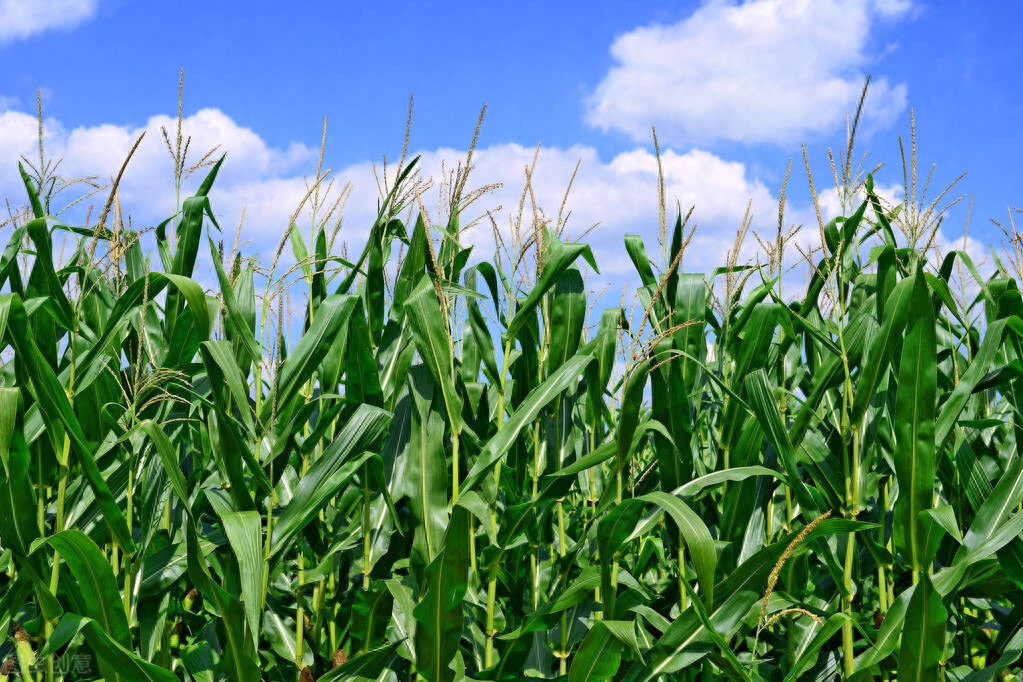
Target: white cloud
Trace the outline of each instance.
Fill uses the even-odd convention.
[[[615,299],[623,284],[636,285],[635,270],[622,245],[625,233],[640,233],[656,266],[663,265],[658,243],[657,160],[649,150],[637,148],[603,160],[593,147],[579,145],[568,148],[542,148],[533,178],[534,198],[548,220],[554,222],[576,163],[582,161],[565,208],[569,218],[566,233],[572,239],[599,223],[584,239],[593,247],[601,273],[590,281],[596,289],[610,282]],[[317,151],[300,144],[277,149],[218,109],[205,109],[184,119],[184,134],[191,137],[191,160],[218,142],[228,156],[211,194],[211,203],[229,247],[244,207],[242,238],[248,253],[257,254],[268,265],[293,211],[307,190],[306,180],[315,170]],[[669,223],[674,223],[677,204],[684,211],[695,204],[692,222],[698,228],[681,266],[686,270],[708,272],[723,263],[750,201],[754,229],[767,238],[774,234],[777,217],[777,191],[751,175],[747,166],[696,148],[684,153],[665,148],[662,157]],[[106,124],[68,129],[55,120],[45,120],[44,141],[48,158],[64,158],[59,170],[66,176],[98,175],[106,181],[117,172],[132,143],[144,129],[146,136],[121,182],[121,202],[136,228],[148,227],[169,216],[175,204],[171,163],[160,129],[165,126],[173,137],[175,120],[166,116],[152,116],[141,129]],[[467,190],[491,183],[503,183],[503,187],[481,199],[463,215],[463,223],[485,216],[463,236],[463,243],[474,245],[476,258],[490,258],[495,244],[486,211],[491,209],[504,238],[510,239],[509,219],[517,213],[527,167],[536,150],[509,142],[477,150]],[[33,161],[37,153],[37,120],[27,112],[0,112],[0,196],[24,204],[24,191],[16,170],[20,154]],[[379,193],[370,161],[337,169],[335,187],[351,182],[353,189],[345,207],[341,239],[347,241],[351,252],[359,251],[376,214]],[[805,225],[796,240],[804,247],[816,246],[820,238],[810,202],[794,198],[787,211],[786,222]],[[449,171],[464,159],[464,150],[438,149],[421,152],[420,168],[426,177],[440,178],[442,165]],[[826,219],[841,210],[835,190],[824,190],[819,197]],[[422,197],[431,217],[437,221],[440,188],[436,185]],[[739,260],[755,260],[760,252],[751,232]],[[183,196],[190,195],[206,171],[200,169],[184,187]],[[898,199],[898,187],[878,187],[884,196]],[[298,221],[303,234],[308,235],[308,211]],[[528,199],[525,208],[525,230],[529,230],[532,215]],[[290,265],[290,246],[286,245],[282,269]],[[392,178],[396,170],[392,162],[387,171]],[[93,200],[101,207],[105,194]],[[790,259],[799,260],[793,248]]]
[[[802,136],[829,132],[844,123],[846,113],[855,110],[870,57],[871,29],[878,19],[892,20],[905,16],[911,8],[910,0],[749,0],[741,4],[710,0],[680,23],[639,28],[617,38],[610,49],[617,63],[587,100],[587,122],[603,130],[616,129],[642,140],[649,137],[651,124],[656,125],[660,138],[674,144],[726,140],[754,143],[799,141]],[[873,78],[864,114],[866,124],[877,126],[888,124],[906,108],[906,85]]]
[[[911,0],[874,0],[874,5],[879,13],[887,17],[901,16],[907,12],[912,8],[912,4]]]
[[[554,222],[576,163],[582,161],[566,206],[568,236],[576,238],[596,223],[601,224],[585,238],[594,248],[603,281],[615,280],[615,289],[634,277],[634,269],[621,244],[626,232],[644,235],[650,257],[658,264],[657,161],[651,152],[638,148],[604,161],[593,147],[576,146],[569,148],[543,148],[533,178],[534,198],[548,220]],[[271,147],[256,134],[216,109],[205,109],[184,119],[184,134],[192,137],[190,158],[194,160],[216,143],[229,154],[211,194],[212,207],[230,245],[243,207],[246,211],[241,240],[250,242],[249,251],[269,260],[315,169],[316,151],[296,143],[284,149]],[[173,137],[175,120],[166,116],[154,116],[140,129],[105,124],[67,129],[58,121],[47,119],[43,128],[47,158],[63,158],[59,171],[65,177],[96,175],[105,182],[116,174],[136,137],[145,129],[146,135],[125,174],[120,187],[121,202],[136,228],[152,225],[170,215],[175,204],[171,163],[160,129],[165,126]],[[667,148],[662,155],[669,222],[674,222],[677,201],[684,211],[695,203],[694,222],[700,226],[683,266],[691,270],[711,269],[719,263],[752,198],[754,213],[769,224],[775,215],[776,199],[763,183],[749,175],[746,166],[697,149],[682,153]],[[533,159],[534,149],[508,143],[477,150],[468,189],[499,182],[504,187],[481,199],[463,215],[463,224],[484,216],[463,238],[476,246],[476,257],[490,257],[494,248],[491,224],[484,214],[491,209],[505,239],[510,236],[509,219],[517,213],[527,167]],[[24,191],[17,173],[17,160],[23,155],[33,162],[37,154],[37,120],[27,112],[0,112],[0,196],[24,204]],[[360,248],[376,213],[379,194],[370,161],[336,170],[336,188],[350,181],[353,188],[345,207],[341,236],[353,251]],[[440,149],[422,152],[420,166],[425,177],[440,178],[442,164],[449,171],[464,159],[464,150]],[[422,198],[432,218],[437,221],[440,188],[436,185]],[[206,171],[201,169],[187,184],[182,195],[189,195]],[[53,204],[56,209],[77,195],[71,191]],[[309,223],[308,211],[298,222],[305,235]],[[528,231],[532,213],[527,200],[525,220]],[[94,199],[101,207],[106,195]]]
[[[582,160],[564,210],[570,214],[566,234],[577,237],[596,223],[600,225],[584,238],[592,247],[604,277],[632,276],[633,267],[622,245],[625,233],[639,233],[646,239],[649,256],[658,264],[657,158],[648,150],[636,149],[603,161],[593,147],[577,146],[566,148],[542,148],[533,178],[535,200],[553,225],[576,162]],[[750,199],[757,214],[771,220],[776,211],[776,199],[761,181],[749,177],[743,163],[728,161],[701,150],[679,153],[669,149],[662,152],[668,219],[673,226],[678,203],[684,213],[694,204],[693,222],[699,225],[696,238],[686,256],[685,267],[692,270],[715,268],[739,226]],[[530,164],[535,150],[515,144],[501,144],[476,151],[471,186],[502,182],[505,186],[469,211],[468,219],[481,214],[483,207],[499,205],[504,209],[495,217],[507,240],[509,219],[517,213],[524,180],[524,168]],[[450,169],[465,153],[452,150],[440,150],[423,154],[423,168],[436,177],[442,158]],[[490,253],[492,240],[490,221],[482,221],[466,237],[466,242],[476,244],[479,252]],[[527,198],[525,219],[527,227],[532,216]]]
[[[249,204],[246,223],[254,240],[269,230],[280,235],[280,227],[305,193],[300,171],[316,160],[315,151],[301,144],[293,144],[285,149],[271,148],[253,131],[238,124],[218,109],[204,109],[185,119],[183,127],[184,138],[191,137],[187,159],[193,163],[214,146],[221,145],[214,158],[225,152],[228,156],[215,184],[218,201],[214,202],[216,212],[228,218],[221,206],[233,213],[223,228],[232,229],[243,204]],[[44,120],[44,148],[48,159],[62,159],[57,173],[66,178],[97,176],[99,181],[107,183],[116,175],[136,138],[145,131],[145,137],[132,159],[119,187],[122,204],[135,216],[136,223],[157,221],[169,216],[174,210],[173,164],[160,130],[165,127],[175,143],[175,119],[163,115],[151,117],[144,127],[137,129],[107,124],[66,129],[58,120]],[[38,165],[38,123],[36,117],[20,111],[0,112],[0,197],[6,197],[17,203],[23,202],[24,190],[17,172],[17,163],[22,156]],[[209,169],[198,169],[186,184],[184,197],[195,188]],[[70,189],[52,206],[56,210],[85,190]]]
[[[633,268],[621,245],[624,233],[644,234],[651,257],[658,263],[657,160],[648,150],[636,149],[604,161],[592,146],[566,148],[543,148],[533,178],[534,196],[546,219],[554,222],[576,163],[582,162],[565,208],[570,217],[566,234],[577,237],[596,223],[601,224],[585,238],[595,250],[602,272],[609,277],[632,273]],[[288,219],[306,191],[306,179],[315,169],[316,151],[296,143],[285,149],[271,148],[259,136],[216,109],[204,109],[184,119],[184,134],[191,137],[190,158],[194,160],[217,143],[229,154],[210,197],[213,209],[229,241],[244,206],[246,210],[242,239],[252,241],[252,249],[269,258],[281,236]],[[44,121],[44,143],[48,158],[63,158],[59,171],[65,177],[96,175],[105,182],[116,174],[133,142],[143,130],[147,133],[119,185],[122,205],[134,218],[135,227],[150,225],[170,215],[175,204],[171,162],[160,129],[166,126],[173,139],[175,120],[166,116],[153,116],[142,129],[105,125],[67,129],[57,120]],[[676,202],[685,210],[695,203],[694,221],[701,226],[684,266],[692,270],[717,266],[752,198],[754,214],[772,221],[777,200],[762,182],[750,176],[744,164],[725,160],[701,149],[681,153],[666,148],[662,156],[669,221],[674,222]],[[481,199],[463,215],[463,224],[492,210],[505,239],[510,235],[509,220],[517,212],[527,168],[535,150],[511,142],[477,150],[468,189],[499,182],[504,187]],[[37,119],[26,112],[0,112],[0,196],[23,204],[24,191],[17,173],[17,160],[23,155],[33,162],[37,154]],[[342,238],[358,249],[375,216],[379,194],[371,164],[367,161],[335,171],[337,188],[350,181],[354,187],[345,208]],[[442,165],[449,171],[464,159],[464,150],[440,149],[422,152],[420,164],[424,176],[440,179]],[[477,245],[477,256],[487,257],[494,251],[490,220],[485,218],[465,235],[466,242]],[[435,185],[424,197],[425,206],[435,221],[438,217],[439,188]],[[206,171],[199,170],[183,191],[187,197]],[[532,216],[528,200],[525,218],[527,229]],[[75,198],[73,190],[63,200]]]
[[[48,30],[60,28],[72,28],[92,17],[96,11],[99,0],[0,0],[0,44],[30,37]]]

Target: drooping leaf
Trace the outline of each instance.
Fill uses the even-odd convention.
[[[372,454],[366,451],[374,446],[383,435],[390,421],[391,414],[384,410],[361,404],[343,427],[334,441],[312,465],[295,490],[289,503],[284,506],[273,529],[270,545],[270,555],[275,556],[280,554],[332,496],[338,493]]]

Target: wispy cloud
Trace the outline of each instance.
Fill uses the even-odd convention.
[[[883,48],[870,39],[877,22],[905,18],[913,8],[908,0],[749,0],[740,4],[711,0],[679,23],[638,28],[617,38],[610,51],[618,64],[609,71],[587,101],[586,122],[603,130],[620,130],[638,139],[647,139],[652,123],[668,143],[687,144],[724,140],[752,143],[785,143],[799,140],[804,136],[831,132],[843,123],[846,112],[855,109],[865,76],[865,68]],[[890,83],[882,76],[873,79],[865,113],[867,124],[888,125],[907,105],[906,85]]]
[[[26,38],[52,29],[65,28],[72,28],[92,17],[97,10],[98,0],[0,0],[0,44]]]

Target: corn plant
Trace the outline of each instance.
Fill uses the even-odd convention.
[[[688,221],[679,211],[655,267],[641,236],[624,238],[640,283],[637,310],[594,310],[583,272],[599,268],[588,246],[566,239],[561,224],[516,224],[494,259],[478,259],[462,240],[469,161],[452,182],[447,218],[433,222],[418,201],[417,159],[401,163],[358,258],[339,252],[328,219],[315,219],[307,239],[293,220],[282,239],[298,261],[292,282],[235,253],[225,259],[211,205],[222,157],[176,214],[153,230],[155,256],[143,252],[144,235],[114,220],[76,228],[48,216],[45,185],[21,170],[32,214],[16,221],[0,260],[0,463],[0,679],[204,680],[660,680],[1005,680],[1023,653],[1023,462],[1016,453],[1023,367],[1023,298],[1005,266],[984,279],[963,250],[933,262],[927,229],[896,231],[919,206],[886,206],[868,176],[845,195],[847,213],[820,224],[822,249],[808,256],[810,279],[800,297],[781,297],[781,211],[776,258],[765,266],[730,261],[711,274],[680,271]],[[306,299],[295,342],[283,308],[298,286]],[[206,292],[195,279],[199,250],[208,250],[218,288]],[[75,244],[65,259],[53,253],[58,238]]]

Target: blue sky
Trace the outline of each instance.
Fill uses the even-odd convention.
[[[463,159],[481,105],[488,104],[471,185],[502,181],[505,187],[479,200],[470,218],[501,205],[498,222],[505,229],[523,184],[523,168],[542,145],[534,183],[546,216],[554,218],[575,164],[582,161],[568,204],[570,236],[601,222],[589,236],[608,281],[618,284],[631,270],[621,246],[623,233],[640,232],[655,252],[657,235],[656,175],[649,128],[656,124],[664,156],[669,207],[694,205],[698,232],[684,263],[687,270],[708,270],[719,264],[752,199],[753,228],[766,235],[775,230],[779,190],[787,161],[793,159],[786,223],[805,225],[798,238],[807,247],[819,240],[799,145],[806,142],[825,213],[837,211],[826,149],[844,147],[846,112],[853,111],[865,74],[874,78],[856,149],[868,152],[867,167],[886,162],[876,181],[897,202],[902,182],[897,137],[909,138],[909,107],[915,108],[922,177],[937,162],[928,200],[963,171],[969,174],[949,195],[968,197],[947,216],[938,245],[946,248],[962,238],[968,200],[974,199],[968,248],[980,260],[1002,237],[990,218],[1005,222],[1007,207],[1023,205],[1018,158],[1023,150],[1023,47],[1011,37],[1023,11],[1013,3],[907,0],[748,0],[744,2],[519,2],[467,3],[305,2],[298,8],[277,2],[128,2],[124,0],[0,0],[0,196],[21,204],[15,164],[21,154],[35,158],[35,92],[42,90],[47,147],[66,175],[113,175],[139,132],[149,130],[122,186],[122,202],[138,226],[154,223],[174,210],[171,164],[159,132],[176,115],[178,74],[185,69],[185,130],[197,151],[221,143],[229,158],[211,200],[224,225],[234,226],[245,206],[244,240],[264,255],[273,250],[315,167],[323,117],[328,117],[326,166],[353,187],[342,234],[356,247],[370,222],[378,195],[370,164],[400,155],[408,97],[416,97],[410,145],[430,175]],[[485,251],[491,228],[483,224],[467,236]]]

